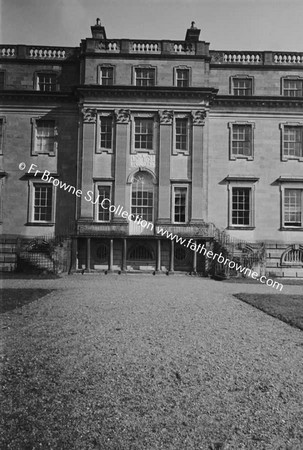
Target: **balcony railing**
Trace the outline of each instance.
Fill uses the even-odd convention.
[[[250,51],[246,52],[236,51],[210,51],[211,61],[212,64],[237,65],[298,65],[303,64],[303,53],[291,52],[256,52]]]
[[[18,59],[45,60],[65,60],[71,56],[78,54],[78,48],[68,47],[28,46],[24,45],[17,45],[13,46],[7,45],[0,45],[0,58],[11,59]]]

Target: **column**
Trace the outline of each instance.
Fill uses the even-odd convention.
[[[113,270],[113,239],[110,239],[110,246],[109,257],[108,270],[109,272]]]
[[[125,200],[127,170],[127,159],[129,154],[130,136],[129,128],[130,116],[130,111],[126,109],[115,110],[116,122],[116,145],[115,168],[115,193],[114,197],[116,206],[122,205],[125,209]],[[115,222],[127,223],[127,219],[123,218],[118,215],[114,217]]]
[[[127,240],[125,239],[123,239],[122,256],[122,262],[121,269],[122,271],[126,271],[127,267],[127,261],[126,263],[127,255]]]
[[[95,148],[95,137],[96,115],[96,110],[87,108],[82,108],[83,120],[82,150],[81,167],[81,188],[82,192],[81,199],[81,205],[80,218],[89,220],[93,220],[93,206],[91,202],[94,201],[93,170],[93,160]]]
[[[171,241],[170,256],[170,265],[169,270],[170,272],[174,272],[174,241]]]
[[[86,267],[87,271],[90,271],[91,252],[91,238],[87,238],[86,241]]]
[[[197,271],[197,252],[195,251],[193,251],[193,266],[192,268],[194,275]],[[193,242],[195,245],[197,249],[196,243],[197,245],[196,241]]]
[[[70,261],[70,265],[68,273],[70,274],[72,272],[78,269],[78,261],[77,257],[78,247],[78,240],[76,237],[72,237],[71,240]]]
[[[159,158],[159,183],[158,196],[159,200],[158,205],[158,223],[170,223],[170,210],[171,212],[170,203],[170,162],[172,146],[172,134],[173,112],[172,110],[159,110],[160,124],[160,135]]]
[[[156,267],[156,271],[159,272],[161,271],[161,241],[159,238],[157,241],[157,252]]]
[[[206,111],[202,110],[192,111],[192,121],[193,125],[192,134],[193,139],[192,140],[192,200],[191,223],[201,223],[201,219],[205,219],[204,208],[205,210],[205,203],[207,199],[207,161],[204,156],[207,155],[206,150],[203,140],[204,125],[206,116]]]

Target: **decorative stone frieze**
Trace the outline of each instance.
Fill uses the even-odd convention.
[[[96,113],[97,113],[96,109],[87,108],[83,108],[81,112],[82,112],[83,116],[83,122],[88,123],[96,123]]]
[[[161,125],[171,125],[173,120],[173,111],[171,110],[159,110],[159,114],[160,122]]]
[[[129,123],[130,119],[130,110],[126,109],[120,109],[115,111],[116,123],[121,124],[125,124]]]
[[[191,113],[192,115],[193,125],[198,125],[202,126],[205,124],[205,120],[207,115],[207,111],[205,110],[199,110],[195,111],[192,111]]]

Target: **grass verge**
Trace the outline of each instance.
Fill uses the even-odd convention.
[[[280,320],[290,325],[303,330],[303,296],[301,295],[268,294],[252,294],[241,293],[237,294],[234,294],[235,297]]]
[[[5,312],[14,310],[15,309],[37,300],[53,291],[49,289],[16,289],[6,288],[0,290],[0,314]]]

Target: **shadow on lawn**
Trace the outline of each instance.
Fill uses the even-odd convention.
[[[53,291],[49,289],[14,289],[6,288],[0,290],[0,314],[19,308],[23,306],[39,299]]]
[[[269,315],[278,319],[292,326],[303,330],[303,295],[294,295],[272,294],[252,294],[240,293],[233,296],[264,312]]]

